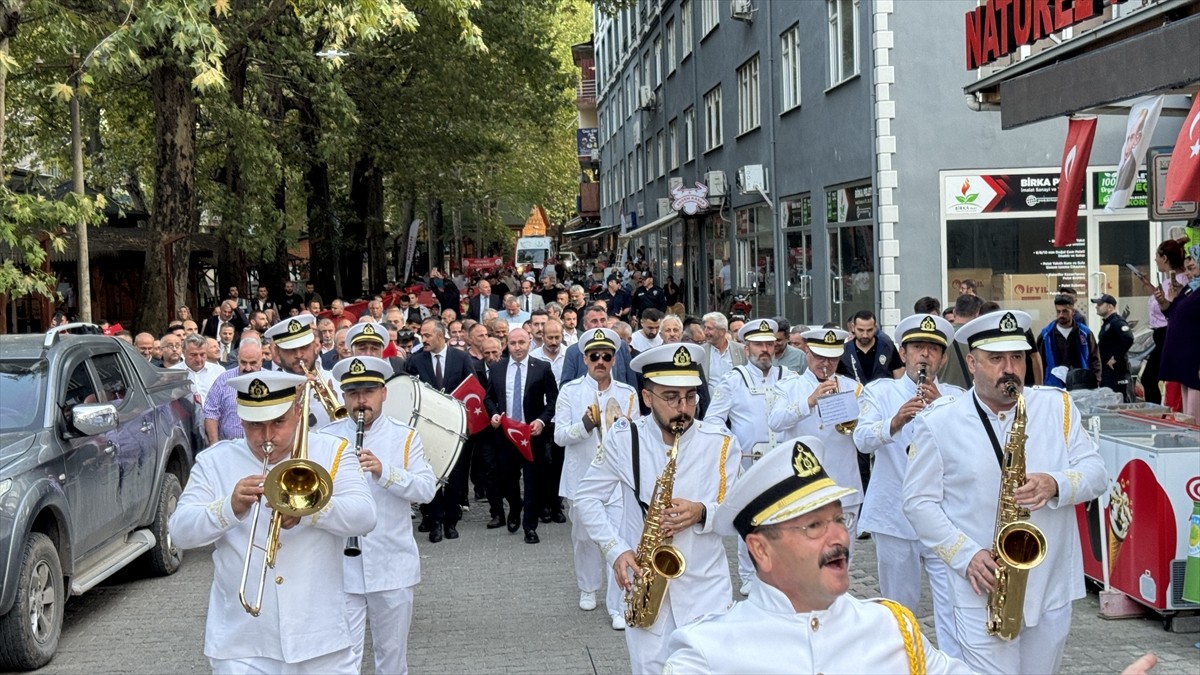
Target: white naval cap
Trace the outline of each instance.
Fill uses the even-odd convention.
[[[604,349],[616,351],[620,342],[620,336],[614,331],[607,328],[596,328],[594,329],[589,329],[582,334],[579,339],[580,348],[583,353],[594,350]]]
[[[924,342],[937,344],[947,347],[954,338],[955,332],[951,323],[940,316],[933,314],[915,314],[900,321],[894,333],[895,344],[902,345],[909,342]]]
[[[1031,325],[1031,317],[1025,312],[1014,310],[993,312],[979,316],[958,329],[956,336],[957,341],[967,345],[969,350],[979,349],[993,352],[1028,351],[1032,348],[1024,335]]]
[[[315,317],[310,314],[303,314],[286,318],[273,325],[264,332],[263,336],[273,342],[279,349],[295,349],[311,344],[315,338],[313,327],[315,323]]]
[[[823,357],[834,358],[840,357],[844,352],[846,341],[850,335],[847,331],[836,329],[825,329],[821,328],[804,332],[801,336],[805,339],[810,350]]]
[[[777,337],[776,333],[778,329],[777,323],[772,319],[750,319],[739,329],[738,334],[740,342],[755,342],[776,341]]]
[[[382,386],[393,376],[394,371],[388,362],[380,358],[368,356],[350,356],[337,361],[332,370],[332,375],[340,384],[343,391],[350,391],[355,389]]]
[[[699,365],[703,357],[703,351],[700,346],[689,343],[660,345],[643,351],[631,361],[630,366],[634,371],[643,374],[644,379],[666,386],[677,387],[700,387],[703,381]]]
[[[300,375],[295,375],[278,370],[263,370],[234,377],[227,380],[227,384],[236,391],[237,413],[242,420],[250,422],[266,422],[274,420],[284,415],[293,404],[297,396],[297,387],[307,382],[307,377]]]
[[[810,436],[802,436],[785,441],[769,451],[738,479],[729,490],[725,500],[715,511],[714,530],[720,534],[745,536],[758,527],[787,521],[856,493],[855,489],[842,487],[833,482],[816,456],[825,452],[821,439]]]
[[[353,325],[348,329],[344,339],[347,350],[356,344],[369,343],[376,343],[385,349],[390,342],[390,333],[384,324],[377,322],[360,322]]]

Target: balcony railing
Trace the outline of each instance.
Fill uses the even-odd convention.
[[[581,80],[576,89],[576,101],[577,105],[589,105],[594,106],[596,102],[596,83],[593,78],[588,80]]]

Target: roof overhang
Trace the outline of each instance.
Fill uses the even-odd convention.
[[[668,226],[679,220],[680,216],[678,212],[673,212],[634,230],[619,235],[619,240],[623,241],[649,234]]]

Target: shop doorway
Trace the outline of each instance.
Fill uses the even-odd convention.
[[[873,224],[861,221],[828,229],[830,264],[829,280],[831,299],[831,320],[842,326],[857,312],[863,310],[875,311],[876,283]]]

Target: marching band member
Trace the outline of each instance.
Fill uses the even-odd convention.
[[[967,665],[930,646],[910,610],[888,600],[861,600],[848,594],[853,512],[845,510],[840,501],[853,496],[854,490],[837,485],[822,467],[817,456],[825,454],[818,438],[800,437],[784,443],[764,456],[740,478],[714,516],[718,533],[739,536],[751,552],[760,582],[753,584],[748,599],[724,613],[707,617],[673,632],[664,673],[814,673],[818,672],[969,673]]]
[[[611,329],[597,328],[584,332],[579,343],[588,367],[587,374],[563,385],[557,400],[554,422],[554,441],[565,448],[564,465],[557,494],[571,502],[570,516],[576,580],[580,591],[579,608],[588,612],[596,608],[596,594],[608,570],[606,604],[614,630],[625,630],[623,592],[612,577],[596,543],[590,538],[574,505],[580,482],[592,461],[603,453],[603,437],[610,432],[613,423],[619,419],[631,420],[640,417],[636,391],[625,383],[613,380],[611,373],[620,337]],[[614,525],[619,512],[616,503],[621,494],[615,488],[605,503],[605,509]]]
[[[862,497],[862,486],[857,450],[846,424],[827,424],[822,421],[816,402],[822,397],[841,392],[853,392],[856,399],[861,394],[862,386],[850,378],[835,373],[850,333],[835,329],[817,329],[802,333],[809,346],[808,368],[802,375],[778,381],[775,385],[775,397],[768,416],[768,426],[780,438],[788,438],[802,435],[819,437],[823,454],[818,458],[837,484],[853,489],[854,493],[842,499],[843,508],[857,519]],[[851,529],[852,540],[855,534],[853,523]]]
[[[213,553],[214,573],[206,620],[204,651],[215,673],[358,673],[357,662],[353,660],[353,641],[346,615],[343,576],[343,553],[346,537],[364,535],[376,525],[376,507],[348,440],[316,431],[306,438],[308,459],[326,468],[333,480],[329,502],[318,512],[302,518],[283,517],[276,566],[269,572],[259,615],[253,617],[238,601],[244,565],[255,571],[247,581],[247,596],[256,597],[258,570],[262,568],[271,510],[262,508],[254,542],[256,546],[246,560],[246,551],[254,521],[254,505],[264,496],[264,465],[268,468],[291,456],[301,420],[296,387],[305,383],[305,376],[262,370],[230,379],[227,383],[237,391],[237,409],[246,438],[219,442],[198,455],[188,482],[168,523],[174,542],[184,549],[216,544]]]
[[[741,445],[723,428],[694,420],[701,377],[699,361],[704,353],[697,344],[672,344],[651,348],[635,357],[629,365],[646,380],[641,397],[652,413],[635,421],[618,420],[604,439],[603,454],[594,458],[576,493],[576,506],[590,537],[599,544],[621,587],[628,592],[641,572],[634,552],[644,537],[645,515],[668,461],[671,448],[678,442],[678,454],[670,501],[657,522],[662,537],[673,538],[672,544],[686,560],[684,572],[668,584],[660,610],[649,627],[631,627],[625,631],[632,673],[661,673],[666,656],[667,638],[674,629],[708,613],[728,607],[733,597],[723,539],[713,530],[711,516],[735,480],[740,462]],[[613,527],[604,506],[615,488],[621,492],[619,525]]]
[[[284,319],[271,326],[264,334],[264,338],[270,340],[273,345],[274,361],[283,372],[307,377],[337,394],[331,384],[331,374],[320,366],[320,344],[315,338],[314,329],[315,317],[310,314],[302,314]],[[317,388],[313,387],[310,404],[310,425],[312,429],[320,429],[331,421],[329,413],[318,397]]]
[[[959,329],[955,338],[969,348],[967,363],[975,384],[965,395],[942,397],[916,418],[904,487],[904,510],[922,543],[931,548],[954,572],[950,575],[954,625],[964,660],[977,672],[1058,672],[1071,622],[1071,602],[1086,595],[1074,505],[1098,497],[1106,487],[1106,470],[1095,445],[1084,431],[1067,391],[1049,387],[1023,388],[1030,316],[1016,310],[983,314]],[[1028,508],[1029,523],[1039,528],[1045,537],[1044,560],[1027,572],[1023,606],[1003,608],[997,616],[1016,616],[1019,632],[1012,641],[988,634],[989,596],[997,581],[993,543],[1002,499],[1010,512]],[[1026,475],[1004,477],[1002,458],[1009,451],[1025,456]],[[1018,418],[1022,418],[1025,438],[1008,436]],[[1001,495],[1002,476],[1018,486]],[[1013,400],[1024,395],[1024,410]]]
[[[363,414],[363,432],[359,461],[375,501],[380,523],[368,536],[358,538],[359,555],[345,555],[343,562],[350,627],[354,640],[354,664],[361,665],[368,620],[371,628],[376,673],[406,673],[408,633],[412,618],[413,588],[420,580],[420,560],[412,529],[411,504],[429,502],[436,489],[436,479],[425,457],[422,442],[415,429],[400,423],[385,414],[383,405],[387,397],[385,382],[394,375],[390,364],[382,359],[368,356],[351,356],[336,362],[332,374],[341,385],[349,416],[326,427],[324,431],[346,438],[356,438],[358,414]]]
[[[949,567],[929,549],[921,544],[906,516],[895,507],[901,502],[903,485],[908,465],[908,449],[913,430],[913,419],[930,404],[944,395],[962,395],[962,388],[935,380],[955,336],[953,326],[937,314],[917,314],[900,321],[893,338],[905,367],[905,375],[897,379],[877,379],[866,385],[860,408],[860,420],[852,436],[861,453],[875,455],[871,487],[866,496],[858,528],[872,533],[876,543],[878,574],[881,595],[915,611],[919,603],[922,564],[929,579],[934,602],[936,635],[939,648],[952,656],[960,655],[954,631],[950,594]]]
[[[738,331],[738,341],[745,345],[734,345],[730,349],[744,349],[748,358],[745,364],[732,367],[720,380],[713,393],[712,401],[705,415],[705,421],[714,424],[727,424],[743,449],[741,464],[744,471],[771,448],[775,447],[776,433],[763,423],[776,396],[775,386],[779,381],[798,376],[791,370],[783,366],[772,366],[778,327],[773,319],[751,319]],[[738,543],[738,570],[741,583],[739,590],[741,595],[747,595],[753,574],[753,566],[743,542]]]

